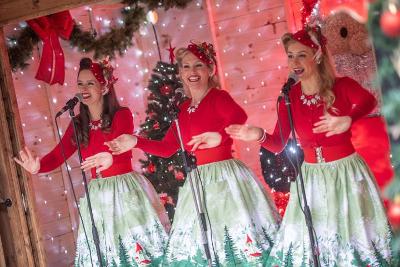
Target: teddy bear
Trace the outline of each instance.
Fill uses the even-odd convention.
[[[332,57],[338,76],[348,76],[354,79],[376,96],[378,102],[381,102],[381,90],[374,82],[377,69],[373,47],[366,26],[352,18],[348,13],[340,12],[328,16],[322,23],[322,32],[327,39],[327,47]],[[357,152],[365,159],[375,176],[377,183],[382,189],[392,180],[394,173],[389,157],[390,153],[390,147],[385,120],[380,114],[380,103],[376,108],[366,117],[356,121],[352,125],[352,142]]]

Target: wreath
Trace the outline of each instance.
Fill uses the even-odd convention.
[[[120,2],[124,5],[121,9],[122,19],[122,26],[118,27],[111,27],[109,32],[98,37],[94,31],[83,31],[79,25],[74,25],[70,34],[69,41],[70,45],[77,48],[83,52],[94,52],[94,59],[98,59],[106,57],[115,58],[117,52],[121,57],[125,50],[133,45],[132,40],[134,33],[138,30],[141,24],[146,18],[146,11],[158,8],[163,8],[166,10],[175,7],[184,9],[192,0],[124,0]],[[26,62],[31,58],[33,48],[41,39],[31,27],[23,27],[19,36],[8,37],[8,52],[11,66],[14,71],[25,68],[28,64]]]

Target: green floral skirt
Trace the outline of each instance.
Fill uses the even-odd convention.
[[[304,163],[302,167],[308,204],[311,210],[313,223],[319,248],[319,255],[321,266],[359,267],[376,266],[390,266],[391,256],[390,244],[391,232],[379,192],[371,172],[366,164],[360,156],[354,154],[342,159],[327,163]],[[292,183],[291,188],[291,196],[269,260],[267,266],[310,266],[311,252],[308,231],[300,205],[296,183]]]
[[[100,244],[103,266],[159,266],[163,256],[168,237],[166,232],[170,229],[169,220],[154,188],[144,176],[134,172],[103,179],[94,179],[88,184],[95,224],[99,234]],[[80,199],[80,206],[87,237],[86,239],[81,222],[78,232],[75,266],[93,266],[99,266],[96,251],[92,237],[92,229],[87,204],[87,197]]]
[[[279,216],[273,203],[269,198],[255,175],[240,161],[232,159],[204,165],[198,167],[202,183],[202,193],[204,199],[208,232],[207,238],[211,250],[213,266],[263,266],[268,258],[279,223]],[[179,193],[178,202],[164,261],[162,266],[207,266],[207,262],[202,245],[202,239],[189,181],[187,179]]]

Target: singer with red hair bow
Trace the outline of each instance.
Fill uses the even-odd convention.
[[[351,141],[350,127],[353,122],[366,115],[376,106],[375,97],[350,77],[336,77],[325,46],[326,40],[318,28],[307,28],[293,34],[289,33],[283,35],[282,40],[288,59],[289,70],[298,76],[299,82],[292,86],[289,95],[295,130],[305,157],[301,170],[304,180],[305,192],[310,209],[318,246],[320,262],[330,262],[325,266],[390,266],[391,256],[390,243],[391,233],[384,208],[373,176],[366,163],[355,151]],[[290,192],[291,196],[268,262],[268,266],[281,266],[289,260],[296,266],[308,266],[312,256],[306,222],[303,214],[297,185],[293,183]],[[284,101],[279,101],[278,122],[272,134],[267,134],[262,128],[245,125],[232,125],[225,130],[233,138],[248,141],[259,141],[263,147],[273,152],[280,152],[284,147],[291,132],[287,108]]]
[[[81,59],[77,80],[77,86],[83,98],[79,108],[79,114],[73,118],[76,122],[78,139],[81,145],[81,153],[84,161],[81,167],[84,171],[90,171],[92,178],[88,186],[95,224],[99,234],[100,246],[102,255],[107,255],[104,266],[110,266],[114,263],[119,261],[118,255],[121,242],[127,249],[127,253],[133,256],[136,252],[134,245],[140,246],[146,251],[145,260],[160,259],[163,255],[170,225],[169,220],[156,192],[150,182],[143,176],[133,171],[131,162],[132,156],[131,151],[117,155],[111,155],[104,143],[124,134],[132,134],[134,129],[132,113],[128,108],[119,105],[113,84],[118,80],[113,76],[113,69],[107,60],[97,63],[88,58]],[[30,150],[26,148],[20,152],[20,158],[15,158],[16,162],[32,174],[49,172],[60,166],[64,161],[74,154],[77,149],[72,123],[70,123],[60,143],[49,153],[40,159],[33,156]],[[78,231],[75,266],[99,266],[97,260],[91,232],[91,220],[89,214],[86,195],[80,202],[80,212],[86,229],[88,241],[84,231],[81,224]],[[136,264],[140,265],[141,261]]]
[[[196,43],[192,42],[187,47],[178,49],[176,55],[178,63],[180,80],[191,97],[179,106],[180,112],[178,116],[179,125],[182,135],[182,140],[187,151],[192,151],[196,157],[202,186],[201,191],[206,213],[209,245],[214,262],[219,261],[220,266],[226,266],[230,263],[226,257],[225,245],[229,237],[232,246],[236,247],[244,266],[255,266],[266,261],[270,244],[268,240],[273,240],[278,227],[279,215],[273,203],[268,197],[257,177],[241,162],[232,157],[232,139],[225,133],[224,128],[233,123],[244,123],[247,118],[246,113],[232,98],[227,92],[218,88],[218,81],[216,75],[216,66],[215,53],[212,45],[207,43]],[[202,243],[201,232],[190,186],[189,178],[180,190],[175,214],[164,262],[164,266],[208,266]],[[179,148],[177,128],[174,123],[160,142],[130,135],[122,135],[108,144],[113,152],[119,154],[136,147],[141,149],[147,153],[164,157],[171,157]],[[197,181],[194,177],[194,170],[190,179]]]

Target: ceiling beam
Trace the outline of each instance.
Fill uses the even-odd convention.
[[[2,0],[0,3],[0,27],[5,25],[11,23],[28,20],[34,18],[56,13],[61,11],[75,8],[86,5],[90,5],[95,3],[106,2],[110,2],[110,1],[98,0]],[[111,1],[112,2],[118,2],[116,1]]]

